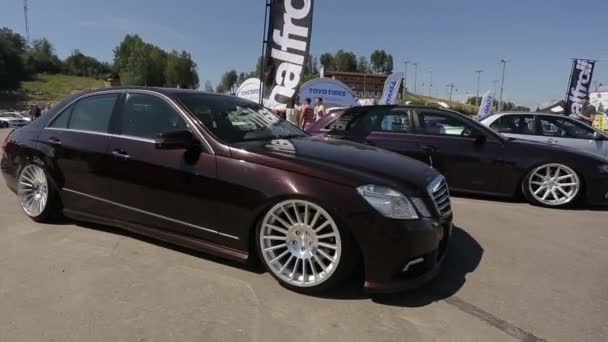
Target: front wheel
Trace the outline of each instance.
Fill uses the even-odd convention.
[[[522,190],[527,200],[533,204],[547,207],[560,208],[569,206],[575,203],[580,197],[582,190],[582,184],[579,176],[573,169],[565,165],[556,163],[552,163],[539,166],[529,172],[522,183]]]
[[[337,285],[349,275],[353,267],[353,245],[350,235],[340,230],[337,223],[327,211],[315,203],[303,200],[287,200],[277,204],[268,211],[260,223],[257,230],[257,245],[260,256],[266,268],[280,284],[294,291],[308,293],[317,293],[329,290]]]
[[[33,220],[39,222],[46,222],[54,218],[60,217],[61,213],[61,208],[58,194],[53,184],[48,177],[44,169],[36,164],[29,164],[24,167],[19,175],[17,193],[21,205],[25,213]]]

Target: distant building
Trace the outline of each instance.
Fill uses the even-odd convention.
[[[325,71],[325,77],[341,81],[349,87],[358,98],[381,98],[385,82],[389,75],[355,72],[329,71]],[[401,96],[401,91],[398,96],[399,100]]]

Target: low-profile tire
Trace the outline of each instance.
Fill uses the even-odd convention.
[[[34,164],[27,164],[20,172],[18,179],[17,195],[22,208],[27,216],[37,222],[49,222],[61,218],[61,203],[57,189],[54,183],[47,173],[41,166]]]
[[[267,270],[282,286],[297,292],[309,294],[317,294],[330,291],[345,281],[351,274],[356,263],[356,253],[355,246],[350,233],[340,226],[337,220],[318,204],[307,200],[291,199],[278,203],[268,210],[257,226],[256,233],[256,246],[262,263]]]
[[[583,185],[580,177],[575,170],[563,164],[555,163],[544,164],[533,169],[528,173],[522,182],[522,191],[526,199],[532,204],[545,207],[558,208],[570,207],[579,201],[583,192]]]

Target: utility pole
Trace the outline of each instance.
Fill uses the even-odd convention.
[[[407,84],[407,65],[411,62],[409,61],[404,61],[404,72],[403,85],[402,96],[402,101],[405,105],[406,90]]]
[[[479,105],[479,100],[480,82],[480,76],[483,71],[484,70],[479,69],[474,71],[477,73],[477,87],[475,101],[475,106],[478,107]]]
[[[414,81],[414,93],[417,93],[417,74],[418,66],[418,62],[414,62],[413,64],[415,68]]]
[[[432,69],[429,69],[428,71],[430,76],[429,81],[430,79],[429,84],[429,96],[433,97],[432,96]]]
[[[29,26],[28,11],[28,1],[26,0],[24,0],[24,15],[26,34],[26,41],[29,46],[30,40]]]
[[[506,64],[511,61],[509,60],[502,59],[501,58],[500,63],[502,63],[503,68],[502,69],[501,84],[499,102],[499,112],[502,111],[503,107],[503,102],[504,84],[506,68]]]
[[[449,88],[449,100],[451,103],[452,99],[452,96],[453,90],[456,86],[453,82],[445,86]]]

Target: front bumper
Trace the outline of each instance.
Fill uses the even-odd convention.
[[[365,280],[364,286],[367,292],[395,292],[417,288],[432,279],[439,273],[452,232],[452,216],[441,219],[424,219],[409,221],[388,219],[377,215],[368,221],[359,219],[357,226],[353,230],[362,254],[365,271]]]

